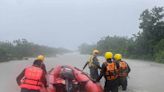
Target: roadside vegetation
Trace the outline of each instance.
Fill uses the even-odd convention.
[[[25,39],[21,39],[17,40],[12,41],[14,42],[4,41],[6,42],[1,41],[0,44],[0,62],[8,61],[11,60],[15,60],[31,57],[35,57],[40,54],[42,54],[46,56],[56,56],[58,54],[62,54],[68,52],[69,52],[69,50],[62,48],[54,48],[46,46],[40,45],[30,42]]]
[[[89,54],[92,49],[95,48],[99,49],[101,51],[101,55],[102,54],[107,51],[111,51],[114,53],[122,53],[124,56],[125,57],[137,59],[152,60],[156,61],[157,62],[164,63],[164,8],[162,7],[154,7],[154,8],[150,10],[148,9],[144,10],[141,14],[139,19],[140,23],[139,27],[140,29],[138,33],[134,34],[133,34],[131,38],[126,37],[112,36],[108,36],[104,37],[101,39],[95,44],[94,45],[84,44],[80,46],[79,47],[79,51],[83,54]]]

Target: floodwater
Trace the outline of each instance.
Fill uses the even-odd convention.
[[[147,62],[139,60],[123,59],[126,61],[127,61],[131,68],[131,73],[130,73],[128,81],[129,81],[128,88],[127,92],[164,92],[164,65],[151,62]],[[27,60],[11,61],[10,62],[0,63],[0,92],[20,92],[20,89],[16,83],[16,78],[19,73],[27,66],[32,64],[32,61],[35,59],[31,59]],[[47,67],[47,70],[49,70],[55,66],[61,64],[67,65],[72,65],[82,69],[82,68],[88,57],[87,55],[80,55],[76,53],[72,54],[68,54],[59,56],[52,58],[47,58],[45,63]],[[99,57],[101,63],[104,61],[102,57]],[[85,69],[85,72],[88,72],[88,69]],[[101,81],[101,82],[103,86],[103,81]],[[119,91],[121,92],[121,90]]]

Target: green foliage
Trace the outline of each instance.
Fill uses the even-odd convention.
[[[156,55],[155,60],[155,61],[160,63],[164,63],[164,51],[161,51],[155,54]]]
[[[163,7],[154,7],[154,8],[150,10],[147,9],[141,13],[139,20],[140,20],[140,24],[139,28],[142,30],[137,33],[138,34],[133,34],[133,37],[131,38],[122,37],[114,36],[113,37],[109,36],[105,37],[97,42],[97,48],[102,52],[110,51],[114,53],[120,53],[127,57],[133,58],[144,59],[155,60],[158,62],[163,62],[164,64],[164,11]],[[89,49],[87,46],[85,48]]]
[[[15,40],[12,42],[0,42],[0,62],[5,61],[17,59],[23,59],[25,57],[34,57],[40,54],[42,54],[48,56],[55,56],[57,54],[61,54],[65,52],[69,52],[70,51],[63,48],[54,48],[46,46],[38,45],[31,42],[29,42],[25,39],[17,39],[19,40]]]
[[[164,39],[161,39],[159,43],[155,46],[155,52],[154,50],[155,54],[154,57],[157,62],[159,62],[164,63]]]
[[[153,56],[154,51],[154,47],[160,40],[164,38],[164,23],[163,19],[164,15],[163,7],[155,7],[151,10],[148,10],[148,9],[143,12],[140,17],[140,21],[141,21],[140,25],[140,29],[142,29],[142,33],[139,35],[138,36],[136,40],[138,46],[140,46],[139,51],[142,51],[141,55],[142,54],[146,54],[151,53],[151,56]]]
[[[129,41],[128,38],[124,37],[113,36],[113,37],[108,36],[106,37],[105,38],[100,40],[100,41],[97,42],[97,47],[102,53],[102,54],[106,52],[106,51],[110,51],[114,53],[122,53],[127,54],[128,44]]]
[[[163,51],[164,51],[164,39],[161,39],[159,43],[154,47],[155,49],[154,50],[156,51],[153,51],[157,53]]]

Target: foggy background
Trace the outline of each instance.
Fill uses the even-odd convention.
[[[76,49],[80,44],[85,42],[90,43],[94,43],[104,36],[111,35],[126,36],[130,37],[139,31],[139,16],[142,12],[144,10],[148,8],[152,8],[155,6],[159,6],[164,5],[164,0],[0,0],[0,40],[4,41],[5,40],[10,40],[10,41],[21,38],[24,38],[28,40],[39,44],[51,46],[56,47],[64,47],[70,49]]]
[[[0,92],[20,92],[20,88],[16,83],[16,77],[26,66],[31,65],[35,58],[27,58],[30,57],[35,57],[40,54],[46,55],[45,63],[48,71],[57,65],[72,65],[81,69],[88,59],[88,55],[81,55],[84,54],[89,54],[93,49],[92,44],[100,41],[102,43],[96,44],[102,55],[107,51],[110,51],[114,53],[121,53],[125,57],[124,60],[128,63],[132,70],[129,76],[128,88],[127,92],[164,92],[164,73],[158,71],[164,71],[164,64],[159,64],[164,62],[164,45],[163,26],[157,21],[154,23],[159,23],[158,25],[154,25],[150,23],[152,26],[148,26],[149,23],[144,23],[142,24],[149,27],[147,28],[141,28],[145,30],[137,37],[139,40],[132,41],[131,39],[125,39],[121,36],[132,37],[132,34],[135,34],[140,31],[139,26],[140,21],[139,20],[140,15],[145,9],[149,9],[150,12],[154,6],[160,7],[164,5],[164,0],[0,0],[0,68],[1,75],[0,80]],[[78,46],[85,42],[91,44],[91,46],[83,44],[79,50],[81,54],[75,53],[69,53],[70,51],[65,49],[76,50]],[[148,16],[142,16],[148,19],[142,22],[144,22],[151,19],[152,14],[148,14]],[[103,57],[98,57],[101,64],[105,61]],[[53,48],[45,47],[47,46],[58,47],[63,47],[67,49],[59,48]],[[106,39],[99,40],[103,37],[108,38]],[[110,36],[118,35],[118,37],[112,37]],[[85,72],[90,73],[86,68]],[[152,30],[148,28],[157,28]],[[83,51],[88,51],[85,53],[81,53]],[[148,30],[147,34],[143,33]],[[8,42],[1,42],[1,41],[10,41]],[[21,40],[16,39],[26,38]],[[16,40],[15,43],[11,41]],[[45,46],[41,46],[39,45],[47,45]],[[103,85],[103,81],[100,83]],[[107,37],[108,34],[110,37]],[[156,9],[156,13],[158,14]],[[150,37],[151,39],[147,38]]]

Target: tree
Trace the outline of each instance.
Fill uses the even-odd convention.
[[[102,53],[102,54],[106,52],[106,51],[110,51],[114,53],[121,53],[125,55],[129,52],[127,52],[128,48],[128,42],[129,42],[128,38],[124,37],[113,36],[113,37],[108,36],[104,38],[97,42],[97,47]]]
[[[164,8],[162,7],[155,7],[151,10],[147,9],[141,13],[139,20],[140,20],[140,27],[139,25],[140,30],[137,34],[133,34],[133,37],[129,38],[116,36],[107,36],[99,40],[96,45],[97,49],[99,49],[102,53],[102,54],[106,52],[106,51],[110,51],[114,53],[120,53],[127,57],[129,57],[143,59],[155,60],[159,62],[164,62]],[[84,50],[88,47],[87,44],[83,44],[83,49],[79,50],[82,51],[86,51]]]
[[[69,52],[69,50],[62,48],[55,48],[41,45],[35,44],[26,40],[27,39],[17,39],[19,40],[15,40],[12,42],[0,42],[0,62],[2,61],[6,61],[16,59],[21,59],[25,57],[34,57],[40,54],[42,54],[48,56],[55,56],[56,54],[60,54]]]
[[[140,51],[139,55],[148,55],[148,58],[152,58],[154,55],[154,47],[160,40],[164,38],[164,23],[163,18],[164,16],[163,7],[155,7],[151,10],[146,9],[142,14],[141,13],[140,20],[141,22],[139,28],[143,31],[137,36],[136,43],[138,44],[136,44],[138,48],[137,51]]]

